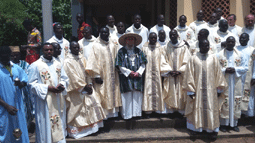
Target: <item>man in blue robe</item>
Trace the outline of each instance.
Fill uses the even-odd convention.
[[[27,76],[25,72],[22,68],[17,65],[12,63],[10,60],[11,55],[11,51],[10,47],[6,46],[1,46],[0,49],[0,142],[7,143],[28,143],[29,141],[28,133],[25,115],[23,101],[22,94],[20,89],[26,86],[27,80],[28,80]],[[15,128],[19,128],[21,130],[22,134],[19,141],[16,141],[14,135],[13,137],[13,132]],[[20,82],[16,83],[17,87],[14,86],[14,79],[15,79],[18,78]]]

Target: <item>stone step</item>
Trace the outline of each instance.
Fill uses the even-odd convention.
[[[144,129],[135,129],[131,130],[123,129],[112,129],[108,132],[98,133],[82,138],[78,139],[75,139],[67,138],[67,143],[71,143],[92,142],[119,142],[130,141],[128,142],[135,141],[141,141],[162,140],[169,140],[190,139],[203,139],[208,140],[208,137],[206,133],[202,133],[199,135],[194,136],[190,136],[189,132],[187,129],[183,128],[161,128],[155,129],[157,128],[149,129],[151,128],[148,128]],[[249,125],[245,126],[239,126],[240,132],[237,132],[231,131],[223,133],[224,132],[219,132],[218,137],[219,138],[229,138],[250,137],[255,137],[255,126]],[[32,143],[36,140],[34,136],[30,138],[30,142]]]
[[[185,118],[179,119],[172,119],[164,117],[162,118],[156,118],[144,119],[140,119],[124,120],[109,120],[104,122],[104,126],[107,128],[112,129],[139,129],[156,128],[185,128],[186,126],[186,120]]]

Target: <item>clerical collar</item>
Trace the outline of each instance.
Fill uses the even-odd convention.
[[[105,26],[111,30],[115,30],[115,25],[112,26],[114,27],[111,27],[108,25]]]
[[[14,63],[11,61],[10,62],[10,66],[12,67]],[[5,66],[0,63],[0,66],[3,67]]]
[[[106,41],[104,40],[99,37],[100,42],[106,45],[110,44],[109,43],[110,38],[108,41]]]
[[[56,59],[53,57],[51,58],[53,59],[49,60],[45,58],[44,57],[42,54],[40,58],[45,62],[48,63],[54,63],[52,62]]]
[[[159,28],[157,27],[163,28],[164,26],[165,25],[159,26],[157,23],[156,27]]]
[[[223,32],[219,30],[217,30],[218,35],[219,34],[226,35],[230,32],[228,30],[225,32]]]
[[[200,21],[196,20],[195,23],[200,24],[204,24],[206,22],[204,20]]]
[[[63,36],[62,39],[59,39],[54,35],[53,34],[53,39],[59,43],[63,43]]]
[[[179,24],[177,27],[178,30],[184,31],[188,30],[188,28],[185,24],[185,27],[181,27]]]
[[[218,25],[218,23],[212,24],[208,22],[208,26],[211,27],[217,27]]]
[[[135,24],[131,25],[133,26],[133,29],[138,31],[142,30],[143,26],[141,23],[140,26],[138,29],[133,25]]]
[[[93,34],[91,39],[86,39],[84,36],[84,40],[90,42],[94,41],[95,40],[95,36],[94,38]]]

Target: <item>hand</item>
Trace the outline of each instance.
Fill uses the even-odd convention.
[[[134,77],[139,77],[139,73],[137,72],[135,72]]]
[[[176,76],[176,72],[174,71],[170,71],[169,75],[170,74],[173,78],[174,77]]]
[[[28,84],[25,82],[21,82],[18,78],[14,80],[14,86],[18,86],[20,89],[26,86]]]
[[[255,79],[252,79],[251,81],[251,85],[254,85],[255,83]]]
[[[61,92],[65,90],[65,87],[61,84],[59,84],[56,88]]]
[[[176,71],[176,75],[180,75],[182,73],[180,71]]]
[[[87,84],[84,88],[84,92],[85,90],[88,94],[92,94],[93,92],[92,85],[91,84]]]
[[[235,72],[235,68],[231,67],[226,68],[226,71],[224,72],[229,73],[234,73]]]
[[[8,105],[6,108],[9,114],[13,115],[17,115],[16,114],[18,110],[18,108],[17,110],[14,106]]]
[[[55,93],[60,93],[61,91],[57,88],[53,86],[48,86],[48,91]]]
[[[196,98],[195,97],[195,93],[191,95],[188,96],[192,99]]]
[[[133,71],[128,75],[132,78],[136,77],[135,76],[135,72]]]
[[[95,82],[98,84],[103,84],[103,80],[100,78],[95,78]]]

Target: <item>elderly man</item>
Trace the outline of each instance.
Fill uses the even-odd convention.
[[[54,49],[51,43],[45,43],[42,48],[43,55],[35,62],[30,66],[28,71],[29,79],[29,84],[31,88],[31,92],[33,92],[35,96],[35,111],[36,133],[36,142],[40,142],[49,143],[54,142],[63,143],[65,142],[65,138],[67,134],[66,129],[66,106],[65,102],[64,95],[66,95],[66,89],[69,83],[68,78],[60,62],[56,60],[53,56]]]
[[[83,35],[84,37],[80,40],[78,42],[80,46],[80,51],[81,53],[86,59],[87,60],[91,51],[93,45],[96,40],[96,38],[92,35],[92,31],[91,27],[85,27],[83,30]]]
[[[119,42],[123,46],[118,52],[115,63],[115,66],[120,69],[119,77],[120,79],[120,86],[122,101],[121,114],[123,119],[130,119],[133,117],[137,117],[142,116],[142,105],[144,86],[144,76],[142,76],[145,70],[145,66],[147,62],[147,61],[142,51],[138,48],[136,46],[140,44],[142,40],[142,37],[137,34],[132,33],[128,33],[120,37]]]
[[[40,51],[42,40],[40,31],[35,27],[32,26],[30,20],[26,20],[22,23],[24,27],[28,32],[27,43],[27,45],[23,45],[21,46],[22,50],[26,49],[27,53],[26,57],[26,61],[30,64],[37,60],[39,57]]]
[[[245,58],[243,56],[235,47],[236,44],[235,39],[233,36],[231,36],[227,38],[226,43],[226,48],[222,50],[218,53],[215,55],[217,56],[222,67],[222,71],[228,84],[228,88],[224,91],[225,99],[223,104],[221,108],[220,118],[220,122],[221,126],[220,129],[222,132],[226,132],[228,128],[226,126],[230,126],[234,131],[239,132],[239,128],[237,126],[238,120],[241,116],[241,108],[242,92],[242,88],[241,77],[247,70]]]
[[[27,126],[26,120],[23,103],[22,97],[22,93],[21,89],[25,86],[26,86],[27,80],[27,75],[23,69],[17,65],[12,63],[10,60],[11,58],[11,51],[10,47],[6,46],[1,46],[0,49],[0,105],[0,114],[1,112],[0,121],[0,142],[5,143],[28,143],[29,141]],[[22,133],[19,138],[21,140],[17,141],[13,133],[15,129],[19,129]],[[15,79],[20,79],[16,82]],[[21,132],[16,132],[19,133]]]
[[[229,31],[228,30],[228,22],[225,20],[220,20],[219,25],[219,30],[218,28],[217,32],[211,34],[213,35],[210,35],[208,41],[209,39],[210,43],[214,44],[216,46],[217,50],[217,52],[220,52],[223,48],[222,44],[224,43],[229,36],[233,36],[235,38],[236,44],[237,45],[239,45],[239,42],[237,41],[238,39],[234,34]]]
[[[192,55],[195,55],[198,51],[199,53],[200,48],[199,47],[199,43],[204,40],[208,40],[209,32],[207,29],[201,29],[198,34],[198,38],[197,38],[198,40],[193,43],[195,44],[191,45],[190,51]],[[216,49],[215,45],[211,44],[209,44],[209,49],[208,54],[215,54],[217,53],[217,49]]]
[[[115,39],[117,41],[118,40],[117,33],[117,27],[115,25],[115,20],[113,16],[114,15],[108,15],[106,18],[107,23],[106,27],[109,29],[110,35],[109,37],[112,39]]]
[[[157,25],[156,25],[150,29],[149,33],[154,32],[159,35],[159,31],[162,30],[163,30],[167,33],[166,38],[167,41],[169,41],[169,34],[168,33],[172,30],[167,26],[165,24],[165,20],[164,15],[160,14],[162,15],[158,15],[157,20]],[[158,36],[158,40],[159,42],[159,38]]]
[[[204,28],[208,28],[207,25],[207,23],[203,20],[204,18],[204,12],[201,10],[199,10],[197,14],[197,20],[193,22],[188,26],[194,31],[195,37],[197,40],[197,36],[200,30]]]
[[[236,37],[239,37],[241,33],[242,28],[234,23],[236,23],[236,15],[234,14],[230,14],[227,18],[228,23],[229,27],[228,30],[233,33]]]
[[[140,50],[142,48],[144,44],[148,41],[148,30],[145,26],[144,27],[141,23],[142,20],[140,15],[139,14],[135,14],[137,15],[134,15],[134,20],[133,18],[134,23],[133,25],[129,27],[126,31],[126,33],[135,33],[141,36],[142,38],[142,42],[137,46]]]
[[[66,40],[63,36],[64,32],[63,34],[64,31],[63,28],[61,24],[54,24],[53,28],[54,32],[54,36],[47,41],[47,43],[51,43],[55,42],[59,44],[61,48],[61,56],[60,54],[61,59],[63,59],[64,61],[65,57],[69,51],[69,45],[70,45],[68,40]]]
[[[91,79],[85,71],[86,63],[86,58],[79,54],[80,48],[78,42],[71,42],[70,47],[71,53],[68,54],[64,62],[64,68],[69,79],[70,83],[67,89],[66,103],[70,106],[67,110],[67,122],[68,128],[67,128],[69,136],[77,139],[91,134],[97,132],[100,127],[103,127],[103,119],[106,117],[100,103],[92,86]]]
[[[190,46],[193,42],[194,42],[196,38],[194,34],[194,32],[191,28],[186,25],[187,19],[185,15],[181,15],[179,18],[179,23],[181,24],[174,28],[176,29],[179,34],[181,42],[182,40],[183,42],[183,40],[188,42]]]
[[[118,22],[117,25],[117,32],[118,30],[117,34],[118,40],[119,40],[120,37],[125,34],[125,26],[123,22]],[[118,43],[119,44],[119,48],[123,48],[121,47],[123,46]],[[116,41],[118,42],[120,41],[118,41]]]
[[[190,57],[190,53],[188,48],[185,42],[183,41],[178,40],[178,33],[175,29],[170,32],[170,37],[171,41],[167,44],[165,56],[166,61],[171,68],[169,74],[165,75],[165,77],[163,85],[164,102],[166,103],[166,107],[164,111],[164,112],[168,113],[172,113],[177,110],[180,114],[184,114],[185,104],[186,94],[182,89],[182,84],[183,76],[185,72],[186,66]]]
[[[246,16],[245,19],[245,25],[242,29],[242,33],[246,33],[249,34],[249,39],[248,46],[250,46],[255,47],[255,37],[254,22],[254,15],[250,14]]]
[[[86,23],[85,23],[83,15],[81,13],[77,13],[76,18],[76,19],[79,24],[77,31],[78,36],[78,40],[82,39],[83,37],[83,29],[86,27],[90,27],[90,25]]]
[[[249,35],[246,33],[241,34],[239,41],[241,45],[237,46],[237,50],[239,50],[244,56],[246,60],[246,66],[248,66],[248,70],[247,73],[243,74],[242,77],[242,90],[243,95],[242,99],[241,108],[244,112],[245,114],[249,116],[249,117],[254,116],[254,86],[253,86],[255,82],[254,67],[255,66],[254,61],[255,55],[255,51],[254,47],[249,46],[248,43],[249,39]],[[249,112],[246,112],[247,111]]]
[[[153,32],[149,34],[149,42],[145,43],[142,50],[144,53],[147,59],[146,69],[149,69],[145,71],[145,82],[144,89],[143,104],[142,108],[144,112],[148,115],[147,116],[154,111],[155,112],[161,113],[165,110],[164,97],[162,91],[162,83],[161,74],[163,74],[166,72],[170,71],[170,67],[165,61],[165,59],[163,55],[162,55],[164,52],[159,43],[157,43],[157,33]]]
[[[202,132],[204,130],[210,134],[210,138],[216,139],[219,129],[220,124],[219,123],[219,117],[220,113],[219,110],[221,107],[223,100],[219,99],[223,97],[216,96],[218,91],[219,96],[227,86],[224,76],[221,70],[221,66],[215,54],[208,54],[210,48],[209,40],[204,39],[198,43],[200,48],[199,52],[194,55],[192,55],[186,67],[186,71],[184,76],[183,85],[183,89],[186,90],[188,95],[186,104],[185,115],[187,118],[187,128],[192,131],[192,133]]]
[[[95,89],[100,98],[102,106],[104,109],[107,118],[116,117],[118,116],[119,108],[121,105],[121,98],[119,84],[119,78],[117,69],[115,67],[115,60],[119,46],[117,42],[113,42],[109,37],[109,29],[106,27],[104,27],[100,29],[100,35],[97,39],[92,47],[90,56],[89,56],[86,68],[87,73],[95,80]]]

